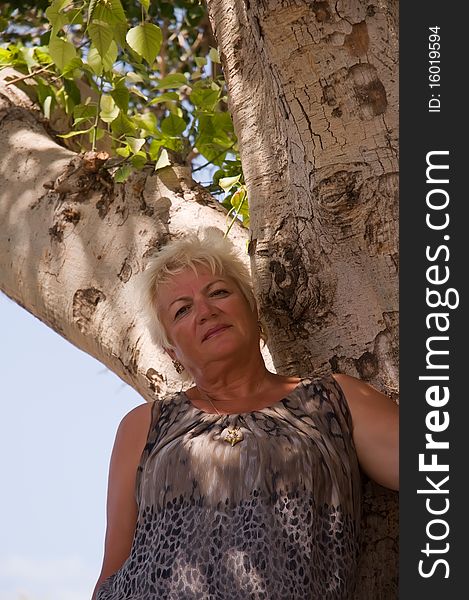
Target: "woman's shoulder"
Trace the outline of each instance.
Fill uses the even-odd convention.
[[[345,388],[350,391],[367,384],[354,377],[344,374],[328,372],[330,373],[316,374],[301,378],[301,383],[305,384],[307,388],[311,387],[315,389],[324,389],[328,391],[333,391],[345,396]]]
[[[131,442],[131,440],[136,441],[140,438],[146,438],[152,419],[155,402],[146,402],[135,407],[125,414],[119,424],[117,431],[117,437]]]
[[[350,408],[346,394],[340,379],[336,374],[330,373],[324,373],[322,374],[314,374],[307,377],[303,377],[298,387],[304,402],[315,407],[315,411],[325,412],[327,414],[333,412],[340,420],[345,428],[351,430],[352,426],[352,417]]]
[[[155,404],[155,400],[154,402],[145,402],[135,407],[125,414],[122,419],[120,424],[125,426],[130,427],[137,425],[139,423],[148,419],[152,412],[152,410]]]
[[[338,393],[343,393],[342,387],[340,384],[340,376],[333,373],[325,373],[321,374],[314,374],[307,376],[301,378],[299,386],[304,386],[308,390],[314,390],[314,392],[321,390],[331,393],[331,392]]]

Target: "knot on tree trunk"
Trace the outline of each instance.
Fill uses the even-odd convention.
[[[89,151],[73,157],[63,173],[54,181],[49,181],[43,184],[44,187],[53,191],[59,194],[68,194],[75,200],[81,201],[86,198],[88,192],[99,187],[103,187],[108,190],[113,188],[113,179],[105,168],[109,155],[105,152],[99,152]]]
[[[106,300],[106,295],[100,290],[93,287],[85,289],[78,289],[75,293],[73,299],[73,319],[81,333],[86,334],[90,327],[90,322],[97,309],[99,303]]]

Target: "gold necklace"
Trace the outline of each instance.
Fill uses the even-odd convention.
[[[223,440],[231,444],[232,447],[237,443],[244,439],[244,435],[239,426],[235,425],[234,427],[230,427],[226,428],[226,434],[223,438]],[[214,409],[219,416],[223,416],[221,414],[208,396],[207,398]]]

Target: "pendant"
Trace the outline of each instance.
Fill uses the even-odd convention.
[[[227,433],[224,439],[226,442],[230,443],[232,447],[237,443],[243,440],[244,436],[241,430],[238,426],[235,427],[227,429]]]

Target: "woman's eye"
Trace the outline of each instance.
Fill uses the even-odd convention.
[[[188,306],[181,306],[176,312],[174,316],[175,319],[181,316],[187,312],[188,308]]]
[[[210,294],[213,296],[217,295],[221,295],[229,293],[227,290],[223,289],[217,289],[219,290],[215,290]]]

